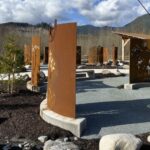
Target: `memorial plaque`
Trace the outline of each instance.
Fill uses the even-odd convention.
[[[146,82],[150,82],[150,40],[144,40],[140,39],[132,38],[130,44],[130,83],[135,83]]]
[[[31,63],[31,46],[26,44],[24,46],[24,61],[25,65],[30,65]]]
[[[112,56],[113,64],[116,65],[118,57],[118,47],[113,47],[112,54]]]
[[[47,101],[49,109],[61,115],[68,117],[75,118],[76,95],[76,81],[75,77],[76,71],[76,52],[77,40],[76,29],[77,31],[76,23],[67,23],[69,24],[64,24],[56,25],[51,32],[51,29],[50,32],[49,53],[48,74],[48,93],[47,97],[48,101]]]
[[[31,79],[33,87],[34,86],[38,86],[39,82],[40,72],[40,37],[38,36],[33,36],[32,39],[32,75]]]

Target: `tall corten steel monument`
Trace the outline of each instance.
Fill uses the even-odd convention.
[[[146,86],[150,86],[150,49],[150,35],[136,33],[120,32],[113,32],[121,36],[123,41],[125,41],[126,42],[122,43],[123,51],[125,46],[130,41],[130,60],[129,77],[129,83],[124,85],[124,88],[127,89],[132,89]],[[124,51],[123,54],[124,56]]]
[[[31,63],[31,46],[26,44],[24,46],[24,62],[26,65],[30,65]]]
[[[33,36],[32,39],[32,75],[31,80],[32,86],[37,87],[39,83],[40,71],[40,37],[38,36]]]
[[[109,58],[109,52],[108,48],[103,48],[103,63],[104,63],[108,62]]]
[[[112,56],[113,64],[116,65],[117,64],[118,54],[118,47],[113,47],[112,52]]]
[[[76,65],[81,65],[81,46],[77,46],[76,57]]]
[[[44,57],[43,62],[44,64],[48,64],[48,59],[49,51],[49,47],[45,47],[44,52]]]
[[[149,84],[150,80],[150,39],[143,39],[145,40],[141,39],[131,38],[130,41],[130,83],[133,83],[148,82]]]
[[[76,93],[75,73],[76,69],[76,52],[77,40],[76,29],[77,31],[76,23],[69,23],[67,24],[63,24],[57,25],[50,31],[49,52],[48,74],[48,91],[47,100],[48,108],[53,111],[61,115],[68,117],[75,118]]]

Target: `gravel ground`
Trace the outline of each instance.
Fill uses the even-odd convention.
[[[118,88],[125,83],[128,83],[128,76],[124,77],[108,78],[81,81],[77,82],[77,115],[80,117],[85,117],[87,120],[87,127],[83,135],[84,138],[99,138],[104,135],[114,133],[125,133],[140,134],[145,133],[150,131],[150,116],[149,118],[150,110],[150,87],[133,90],[126,90]]]
[[[119,112],[121,115],[119,116],[121,120],[117,121],[118,125],[124,125],[128,115],[135,117],[135,118],[129,119],[130,123],[132,123],[132,119],[136,127],[135,120],[136,117],[139,124],[146,119],[148,122],[149,107],[144,106],[149,106],[148,93],[149,95],[149,89],[145,88],[132,91],[124,91],[117,87],[127,81],[127,77],[119,77],[117,78],[109,78],[93,80],[81,81],[77,82],[77,112],[79,116],[90,117],[91,121],[96,120],[100,121],[99,115],[103,116],[102,120],[97,125],[94,121],[92,125],[96,125],[87,127],[87,130],[84,134],[88,133],[93,134],[91,129],[96,127],[96,131],[106,127],[108,127],[107,123],[111,123],[108,125],[116,124],[115,120],[119,118],[114,119],[115,115]],[[30,92],[24,89],[13,95],[7,94],[0,94],[0,150],[6,143],[16,143],[18,139],[23,139],[34,142],[37,148],[41,146],[41,150],[43,145],[37,140],[39,136],[43,135],[47,135],[49,140],[50,139],[54,140],[68,137],[69,140],[78,145],[81,150],[98,150],[98,146],[101,134],[97,139],[92,138],[90,139],[78,138],[78,140],[74,140],[74,136],[69,132],[60,128],[54,126],[43,121],[40,117],[39,112],[39,108],[41,101],[45,98],[45,94],[38,94]],[[143,140],[144,144],[140,150],[149,150],[150,146],[147,140],[147,136],[150,135],[150,131],[143,134],[136,135]],[[142,119],[143,117],[138,118],[135,116],[134,111],[138,111],[139,113],[144,115],[146,113],[146,118]],[[129,111],[132,107],[133,110],[130,115],[128,112],[126,117],[126,114],[124,119],[121,113],[129,109]],[[128,97],[124,97],[121,95],[117,96],[116,92],[120,91]],[[115,99],[122,97],[122,101],[118,103],[120,104],[115,103]],[[128,102],[124,102],[123,98],[127,98],[130,96],[132,99]],[[114,128],[109,128],[109,133],[114,132]],[[140,94],[144,92],[144,96]],[[146,108],[146,112],[142,111]],[[99,125],[103,127],[99,129]],[[143,99],[141,104],[140,99]],[[90,120],[87,120],[89,125]],[[116,91],[113,93],[112,93],[114,89]],[[145,129],[147,130],[147,127],[145,125]],[[100,93],[101,97],[98,97]],[[94,102],[97,105],[93,105]],[[97,103],[101,103],[98,106]],[[81,106],[84,106],[81,110]],[[99,110],[102,110],[100,114]],[[117,108],[119,111],[116,112]],[[136,128],[136,130],[141,128]],[[137,101],[137,97],[139,98]],[[103,109],[99,109],[99,107]],[[33,149],[36,150],[36,148]]]

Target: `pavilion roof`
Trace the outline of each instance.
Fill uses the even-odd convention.
[[[112,33],[117,34],[123,37],[124,38],[136,38],[146,40],[150,39],[150,35],[140,33],[136,33],[124,32],[116,31]]]

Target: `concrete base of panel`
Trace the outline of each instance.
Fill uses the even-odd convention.
[[[69,131],[73,133],[75,136],[80,137],[82,133],[86,126],[86,119],[84,118],[77,118],[77,119],[66,117],[56,113],[56,112],[49,110],[47,106],[47,99],[45,99],[45,101],[44,99],[40,105],[40,115],[43,120],[46,121],[46,122],[59,127]]]
[[[144,83],[143,81],[142,83],[138,83],[128,84],[130,83],[124,84],[124,89],[131,90],[140,88],[149,87],[150,87],[150,82],[146,82]]]

